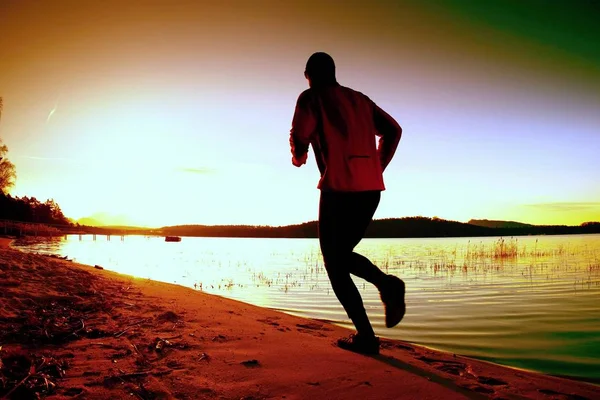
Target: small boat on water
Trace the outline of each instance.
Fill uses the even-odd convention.
[[[166,242],[179,242],[181,241],[181,237],[177,236],[166,236],[165,239]]]

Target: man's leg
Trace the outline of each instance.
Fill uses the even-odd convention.
[[[345,228],[348,236],[348,240],[347,244],[350,250],[348,265],[350,273],[363,279],[379,288],[385,281],[387,275],[384,273],[367,258],[360,254],[353,251],[354,249],[363,238],[369,225],[380,202],[381,192],[377,191],[352,193],[353,213],[352,219]]]
[[[352,254],[352,244],[353,238],[349,233],[348,227],[353,225],[354,205],[351,198],[345,193],[334,193],[322,192],[319,207],[319,239],[326,269],[334,292],[361,336],[374,337],[374,332],[368,318],[359,292],[351,278],[349,267]]]
[[[384,280],[387,275],[382,271],[367,258],[359,253],[353,252],[350,254],[349,270],[351,274],[359,277],[379,288],[382,284]]]
[[[378,288],[383,303],[385,308],[385,322],[387,327],[390,328],[398,324],[404,316],[406,308],[404,297],[405,297],[405,286],[403,281],[395,276],[385,274],[367,258],[355,252],[352,252],[348,264],[350,273],[360,277],[373,284]],[[380,192],[361,192],[354,194],[355,216],[353,223],[346,228],[352,250],[362,240],[375,212],[380,200]]]

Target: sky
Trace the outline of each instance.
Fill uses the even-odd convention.
[[[68,218],[95,217],[103,222],[157,227],[180,224],[237,224],[284,225],[317,219],[319,174],[311,152],[307,165],[299,169],[292,166],[288,138],[297,95],[308,87],[302,71],[312,52],[327,51],[336,61],[338,82],[364,93],[394,117],[404,129],[396,156],[384,174],[386,189],[375,218],[415,216],[437,217],[465,222],[472,218],[573,225],[600,219],[600,28],[600,5],[594,1],[377,1],[160,1],[0,0],[0,95],[5,100],[0,122],[0,137],[9,149],[8,157],[16,166],[17,180],[10,194],[56,200]]]

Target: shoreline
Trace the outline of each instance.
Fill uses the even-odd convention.
[[[50,352],[57,359],[65,358],[69,364],[62,378],[55,378],[55,393],[67,397],[71,394],[92,399],[142,397],[193,399],[198,398],[264,399],[347,398],[410,399],[433,398],[523,398],[540,399],[577,397],[600,398],[600,387],[588,383],[505,367],[488,362],[446,353],[401,341],[383,339],[381,355],[370,357],[344,351],[333,344],[336,339],[352,332],[338,326],[320,321],[298,317],[176,285],[143,279],[3,247],[0,251],[0,281],[5,294],[0,296],[1,356],[25,348],[35,353]],[[40,313],[52,308],[56,321],[46,326],[46,335],[39,334]]]
[[[496,337],[515,328],[518,332],[520,328],[516,323],[506,325],[501,313],[488,317],[486,310],[482,313],[474,309],[467,317],[472,315],[477,317],[463,322],[455,318],[441,330],[436,325],[431,323],[432,318],[422,318],[415,322],[412,315],[400,325],[400,329],[394,330],[383,329],[383,309],[378,298],[374,298],[372,293],[367,293],[372,297],[364,297],[373,311],[373,321],[376,328],[376,334],[383,338],[407,341],[432,350],[461,355],[467,357],[496,364],[510,368],[588,383],[600,386],[600,378],[594,360],[594,355],[585,353],[585,347],[593,346],[593,337],[586,340],[585,345],[579,341],[579,348],[565,356],[564,346],[571,346],[572,341],[549,340],[543,347],[538,344],[533,343],[534,349],[525,346],[521,347],[519,341],[528,340],[530,331],[524,325],[522,334],[516,337],[500,336],[500,341],[492,340],[487,342],[486,335]],[[241,280],[235,271],[221,276],[217,279],[209,279],[201,274],[196,274],[192,271],[187,277],[189,271],[184,271],[182,276],[175,276],[169,268],[165,269],[158,263],[145,264],[152,267],[153,272],[147,272],[143,269],[139,269],[140,259],[134,255],[133,259],[123,262],[124,258],[109,260],[101,254],[97,254],[93,251],[70,249],[69,244],[79,244],[83,242],[75,237],[65,238],[65,242],[72,242],[65,245],[49,246],[37,245],[46,242],[45,238],[26,237],[22,240],[17,238],[13,243],[14,249],[46,255],[53,252],[58,259],[65,259],[71,261],[67,256],[75,254],[73,260],[81,264],[93,265],[100,264],[113,271],[140,276],[162,282],[181,284],[185,287],[199,289],[207,293],[242,301],[251,304],[305,318],[311,318],[348,328],[352,327],[335,298],[329,295],[331,290],[327,288],[327,298],[321,293],[317,293],[317,301],[311,293],[306,297],[310,301],[309,305],[318,304],[320,309],[309,308],[305,305],[299,306],[294,302],[296,298],[303,302],[304,298],[297,298],[297,294],[286,293],[287,297],[277,299],[280,289],[273,295],[275,300],[270,299],[271,295],[265,286],[281,289],[285,287],[282,280],[278,282],[273,274],[279,272],[276,265],[274,271],[259,264],[253,266],[253,271],[268,271],[274,279],[269,282],[253,277],[249,280]],[[262,284],[265,289],[264,293],[249,296],[236,287],[247,287],[249,283]],[[555,332],[565,330],[562,324],[556,325],[551,321],[547,321],[552,323],[542,332],[552,336]],[[477,321],[473,328],[481,330],[476,341],[472,341],[469,328],[465,328],[464,322],[472,325],[472,321]],[[582,316],[566,329],[577,333]],[[522,249],[531,247],[534,239],[537,248],[537,237],[532,237],[529,242],[520,242]],[[419,293],[424,287],[417,287],[410,297],[409,302],[418,296],[413,297],[414,293]],[[242,251],[236,259],[239,267],[239,260],[245,261],[246,257]],[[415,303],[415,309],[422,310],[424,306],[421,294],[421,304]],[[503,349],[510,349],[516,341],[515,347],[508,355],[503,353]],[[289,281],[295,283],[303,278],[297,275]],[[92,244],[90,236],[82,241],[87,245]],[[207,266],[200,262],[196,266],[200,271]],[[220,260],[231,263],[231,257],[236,257],[232,255]],[[572,248],[579,243],[567,242],[566,246]],[[138,235],[137,239],[158,239]],[[455,336],[448,338],[447,332],[457,332]],[[596,271],[589,277],[591,283],[595,278]],[[590,331],[597,331],[595,324],[590,326]],[[404,271],[393,270],[401,277]],[[431,295],[438,295],[439,291],[434,289]],[[540,243],[545,245],[546,241],[540,237]],[[238,283],[226,285],[227,280]],[[503,325],[500,330],[495,324],[499,323]],[[168,264],[170,260],[164,259],[163,264]],[[390,260],[390,254],[382,256]],[[210,248],[212,241],[205,242]],[[583,236],[579,235],[578,240],[584,240]],[[519,252],[519,257],[525,257],[523,253]],[[468,252],[469,244],[464,242]],[[272,247],[267,242],[263,246]],[[279,246],[274,241],[272,246]],[[190,243],[194,247],[192,237]],[[559,244],[559,252],[563,244]],[[211,283],[215,284],[211,291]],[[220,283],[225,287],[222,291]],[[200,241],[204,238],[194,238]],[[195,282],[200,282],[197,288]],[[233,285],[234,290],[228,290]],[[319,303],[322,298],[325,303]],[[321,312],[326,307],[327,312]],[[581,329],[587,329],[584,324]],[[131,244],[137,243],[132,239]],[[462,264],[460,260],[456,265]],[[59,243],[64,240],[59,238]],[[591,315],[592,321],[595,315]],[[105,240],[99,239],[100,243]],[[175,269],[179,266],[173,265]],[[579,351],[582,347],[584,351]]]

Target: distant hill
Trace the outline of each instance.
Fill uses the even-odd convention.
[[[317,225],[316,221],[300,224],[280,227],[262,226],[238,225],[216,225],[212,226],[206,225],[184,225],[164,227],[159,229],[164,235],[175,236],[217,237],[254,237],[277,238],[312,238],[317,237]]]
[[[474,219],[468,220],[468,224],[484,227],[493,228],[530,228],[536,225],[527,224],[513,221],[504,221],[494,220],[480,219],[482,220]]]
[[[463,237],[496,236],[542,235],[565,234],[600,233],[600,224],[592,222],[576,226],[541,226],[522,224],[514,221],[511,226],[491,227],[445,220],[437,218],[415,217],[373,220],[364,237],[373,238],[409,238],[432,237]],[[302,224],[279,227],[239,225],[235,226],[229,225],[214,226],[200,225],[185,225],[164,227],[156,230],[165,235],[207,237],[254,237],[277,238],[316,238],[318,233],[316,220]]]
[[[110,225],[107,225],[103,226],[97,226],[94,228],[99,228],[107,230],[111,230],[130,231],[149,231],[153,230],[151,228],[135,226]]]
[[[74,222],[81,225],[97,227],[104,226],[104,224],[97,220],[93,218],[89,217],[85,217],[77,220]]]
[[[97,227],[121,227],[137,225],[125,215],[115,215],[103,212],[99,212],[87,217],[84,217],[77,220],[75,222],[81,225]]]
[[[468,237],[542,235],[600,233],[600,222],[587,222],[577,226],[546,226],[532,225],[511,221],[472,220],[467,223],[446,220],[438,218],[416,217],[399,218],[374,220],[368,228],[365,237],[370,238],[415,238],[438,237]],[[147,228],[121,225],[101,226],[78,226],[71,228],[81,232],[118,235],[125,234],[202,237],[305,238],[318,238],[318,228],[317,220],[305,223],[278,227],[266,226],[238,225],[181,225],[158,228]]]

